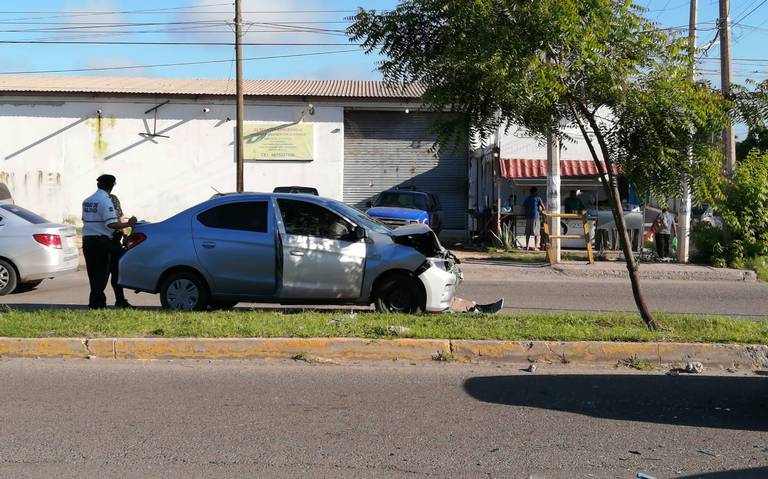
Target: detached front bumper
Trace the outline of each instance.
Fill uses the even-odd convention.
[[[426,302],[425,309],[429,312],[442,312],[448,310],[455,295],[456,290],[463,279],[463,275],[458,265],[453,261],[449,259],[439,258],[429,258],[430,267],[420,274],[418,277],[424,285],[426,293]]]

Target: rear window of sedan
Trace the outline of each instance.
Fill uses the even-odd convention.
[[[212,228],[259,232],[267,232],[268,228],[267,223],[267,203],[264,201],[252,201],[248,202],[243,202],[229,203],[217,206],[200,213],[197,218],[203,225]]]
[[[5,204],[7,205],[0,205],[0,209],[5,210],[13,214],[30,223],[35,224],[39,224],[50,223],[50,221],[26,209],[16,205]]]

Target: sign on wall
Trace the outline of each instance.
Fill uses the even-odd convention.
[[[301,123],[297,124],[285,123],[245,123],[244,128],[244,161],[312,161],[314,157],[313,145],[314,125],[310,123]]]

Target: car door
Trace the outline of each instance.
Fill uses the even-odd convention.
[[[200,264],[205,268],[213,282],[211,286],[213,295],[231,295],[245,297],[257,297],[274,295],[276,288],[276,251],[274,222],[270,202],[266,199],[231,202],[213,206],[196,215],[192,220],[193,241]]]
[[[301,200],[285,199],[277,199],[278,217],[283,263],[281,298],[293,299],[353,300],[360,297],[363,278],[366,250],[366,242],[355,238],[354,225],[336,213],[322,206]]]

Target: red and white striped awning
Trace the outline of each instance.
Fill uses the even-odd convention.
[[[500,173],[503,178],[517,179],[546,178],[547,174],[547,160],[533,159],[500,159]],[[560,160],[560,177],[598,177],[599,175],[596,165],[592,160]]]

